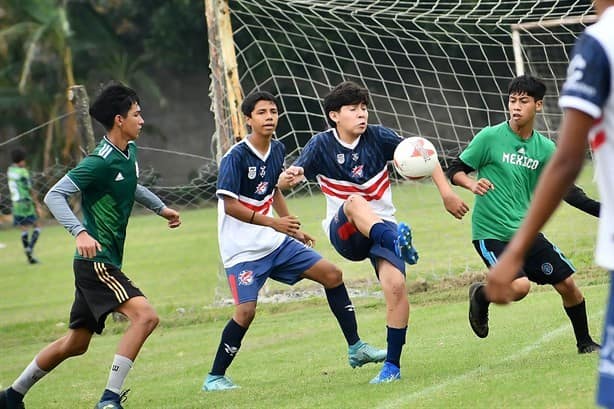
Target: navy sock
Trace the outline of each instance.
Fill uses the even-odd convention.
[[[331,289],[325,289],[325,291],[329,306],[336,318],[347,341],[348,345],[352,345],[360,340],[358,333],[354,307],[350,299],[345,286],[343,282],[342,284],[335,288]]]
[[[27,231],[23,231],[21,234],[21,241],[23,246],[26,251],[28,250],[29,242],[28,236],[28,232]]]
[[[226,325],[222,333],[220,342],[210,374],[213,375],[224,375],[227,369],[230,365],[238,352],[243,338],[247,331],[247,329],[242,327],[232,319],[226,324]]]
[[[374,242],[391,251],[395,254],[395,250],[397,238],[397,232],[388,225],[383,222],[378,222],[373,225],[369,233],[369,238]]]
[[[118,396],[120,395],[107,389],[105,389],[101,397],[100,402],[107,401],[112,401],[119,402],[120,397]]]
[[[392,328],[387,325],[387,356],[386,361],[392,363],[400,368],[400,358],[403,346],[406,341],[406,337],[407,327],[403,328]]]
[[[32,235],[29,242],[29,246],[32,251],[33,251],[35,245],[38,239],[40,234],[40,230],[39,228],[35,228],[32,233]]]
[[[9,407],[12,406],[16,406],[23,401],[24,396],[18,392],[16,391],[11,387],[9,387],[6,391],[6,395],[8,402],[7,402]]]

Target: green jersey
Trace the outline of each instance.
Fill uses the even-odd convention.
[[[34,215],[36,215],[35,206],[31,196],[31,188],[32,186],[29,172],[26,168],[15,165],[10,165],[7,171],[7,176],[12,205],[12,212],[14,216],[20,216],[24,217]]]
[[[72,170],[67,175],[80,190],[83,215],[83,224],[89,234],[100,243],[102,249],[92,260],[108,263],[121,268],[127,224],[134,202],[138,173],[138,167],[136,159],[137,147],[133,142],[129,142],[126,151],[122,152],[105,137],[89,156],[84,159]],[[75,253],[75,259],[87,259]]]
[[[514,133],[507,121],[492,127],[486,127],[476,135],[460,156],[461,161],[476,170],[478,178],[485,178],[493,182],[494,188],[482,196],[476,194],[472,218],[472,240],[491,239],[509,241],[520,225],[525,215],[541,172],[555,150],[555,144],[550,140],[536,131],[526,141]]]

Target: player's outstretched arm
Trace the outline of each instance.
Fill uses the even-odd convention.
[[[437,163],[432,175],[433,181],[438,189],[446,210],[457,219],[461,219],[469,210],[469,206],[454,192],[449,184],[443,171],[439,163]]]
[[[596,217],[599,217],[601,207],[600,202],[595,200],[591,198],[585,193],[583,189],[576,185],[572,185],[569,191],[563,200],[572,206],[587,213]]]

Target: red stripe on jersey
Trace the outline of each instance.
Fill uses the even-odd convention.
[[[591,143],[591,148],[594,152],[595,151],[606,141],[606,135],[605,130],[600,130],[595,136],[592,140]]]
[[[228,275],[228,280],[231,291],[234,301],[235,305],[239,305],[238,288],[237,290],[236,276],[234,275]]]
[[[321,189],[324,194],[345,200],[352,194],[357,194],[361,196],[368,201],[376,200],[380,200],[385,192],[390,186],[389,180],[386,180],[379,188],[375,193],[370,195],[366,194],[362,191],[352,191],[346,194],[337,192],[332,190],[328,188],[323,184],[320,185]]]
[[[337,233],[341,239],[342,240],[348,240],[357,230],[353,224],[349,222],[347,222],[337,228]]]
[[[388,171],[383,171],[381,176],[368,186],[362,185],[350,184],[342,184],[333,182],[333,180],[320,175],[320,180],[321,184],[325,184],[328,188],[350,193],[370,194],[377,190],[380,183],[386,181],[389,185],[388,175]]]
[[[239,202],[251,210],[255,211],[262,214],[268,214],[270,208],[273,202],[273,197],[271,197],[271,198],[262,204],[260,205],[256,205],[243,201],[239,199]]]

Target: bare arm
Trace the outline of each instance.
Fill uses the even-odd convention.
[[[249,208],[242,204],[235,198],[228,196],[223,196],[224,206],[224,210],[226,214],[246,223],[270,227],[279,232],[293,236],[300,229],[300,223],[296,217],[288,215],[275,218],[267,216]],[[276,206],[274,201],[274,208],[277,212]]]
[[[580,111],[573,109],[566,109],[563,120],[557,150],[541,175],[535,191],[534,198],[523,223],[506,248],[504,252],[488,275],[487,295],[491,301],[502,303],[510,302],[509,285],[520,268],[526,253],[540,230],[553,213],[569,190],[580,171],[583,165],[587,144],[587,135],[594,121],[592,117]]]
[[[443,171],[439,163],[438,162],[432,176],[433,181],[438,189],[446,210],[456,218],[461,219],[469,210],[469,206],[454,192],[449,184]]]

